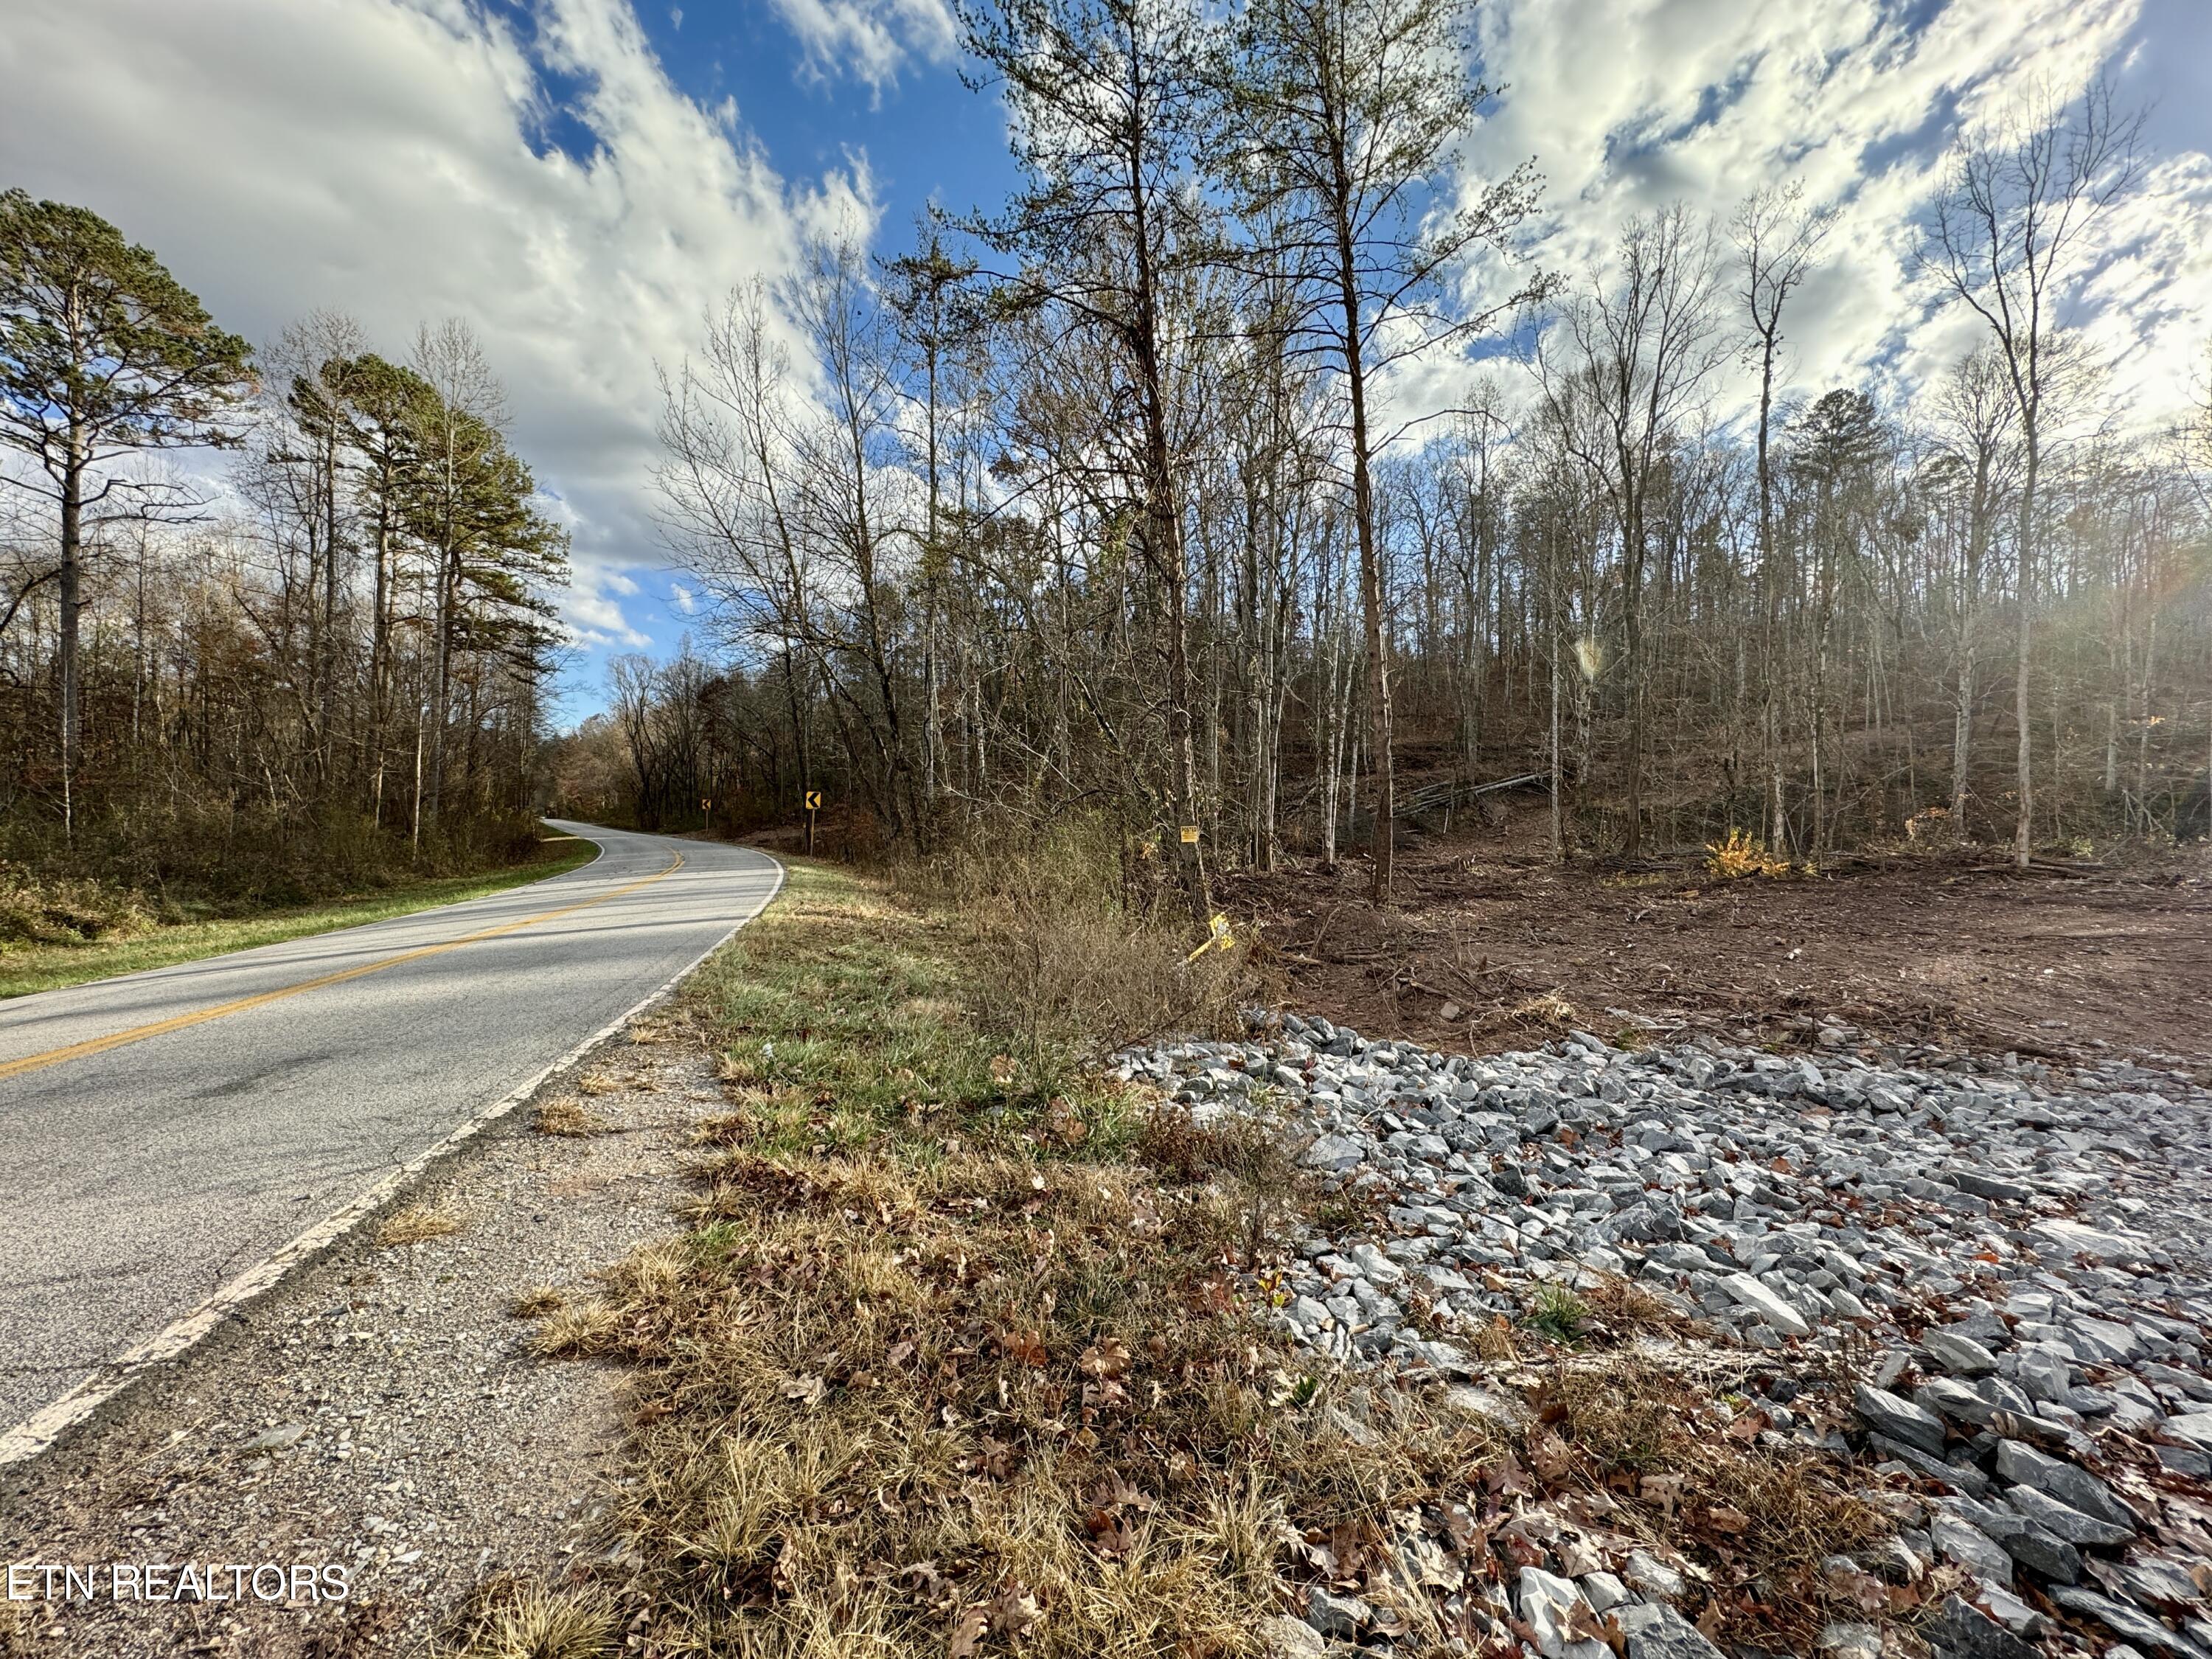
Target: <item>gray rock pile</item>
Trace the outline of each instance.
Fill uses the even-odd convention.
[[[1184,1042],[1123,1055],[1121,1075],[1155,1085],[1202,1122],[1228,1113],[1279,1116],[1324,1188],[1369,1200],[1373,1224],[1310,1240],[1273,1298],[1296,1341],[1344,1364],[1441,1382],[1483,1399],[1482,1332],[1544,1315],[1570,1320],[1577,1293],[1625,1278],[1701,1322],[1713,1342],[1809,1375],[1856,1374],[1854,1453],[1894,1477],[1881,1496],[1901,1525],[1896,1571],[1913,1579],[1952,1564],[1961,1583],[1923,1633],[1938,1650],[1995,1659],[2095,1639],[2124,1659],[2212,1659],[2212,1093],[2118,1059],[2073,1071],[2014,1058],[1973,1062],[1834,1051],[1783,1057],[1706,1042],[1626,1051],[1581,1032],[1538,1052],[1450,1057],[1286,1015],[1241,1043]],[[1541,1572],[1518,1586],[1515,1615],[1534,1630],[1567,1630],[1568,1595],[1591,1601],[1590,1587]],[[1564,1636],[1536,1644],[1546,1659],[1598,1659]]]

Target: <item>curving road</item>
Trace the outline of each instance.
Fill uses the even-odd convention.
[[[768,904],[782,879],[775,861],[752,849],[561,823],[601,845],[600,857],[578,871],[496,895],[379,923],[0,1003],[0,1432],[87,1394],[93,1372],[112,1375],[157,1347],[179,1344],[180,1321],[208,1326],[270,1259],[330,1219],[647,1000]],[[0,1436],[0,1463],[38,1437]]]

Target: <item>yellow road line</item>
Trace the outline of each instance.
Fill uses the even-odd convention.
[[[0,1064],[0,1079],[9,1079],[274,1003],[282,1000],[370,975],[404,963],[428,957],[600,905],[659,882],[682,867],[684,858],[678,852],[663,871],[590,899],[540,913],[436,945],[422,947],[262,994]]]

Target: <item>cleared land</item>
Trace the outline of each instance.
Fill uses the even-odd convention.
[[[364,1438],[353,1411],[322,1410],[358,1389],[372,1447],[394,1462],[297,1530],[363,1565],[361,1598],[338,1632],[246,1621],[270,1653],[410,1651],[429,1627],[471,1657],[703,1651],[1302,1655],[1327,1631],[1403,1653],[1481,1650],[1547,1618],[1556,1589],[1561,1633],[1610,1640],[1620,1630],[1708,1653],[1689,1618],[1723,1638],[1806,1652],[1825,1620],[1985,1631],[1952,1600],[1973,1580],[1920,1537],[1929,1497],[1912,1468],[1838,1464],[1830,1437],[1864,1437],[1838,1383],[1875,1357],[1855,1346],[1706,1348],[1665,1277],[1558,1273],[1579,1264],[1565,1237],[1522,1253],[1553,1272],[1464,1271],[1480,1389],[1401,1388],[1361,1369],[1340,1370],[1288,1325],[1325,1239],[1398,1249],[1395,1194],[1320,1173],[1309,1127],[1285,1137],[1118,1079],[1097,1060],[1124,1041],[1218,1018],[1248,993],[1210,953],[1178,1012],[1164,997],[1188,940],[1178,929],[1136,935],[1033,871],[1028,884],[969,891],[956,864],[911,890],[810,864],[779,903],[702,969],[661,1023],[671,1041],[652,1051],[687,1158],[668,1139],[636,1173],[621,1233],[580,1241],[558,1269],[520,1259],[471,1288],[459,1343],[413,1346],[442,1272],[329,1304],[331,1327],[396,1331],[415,1369],[313,1365],[246,1411],[187,1373],[164,1390],[175,1407],[155,1428],[118,1426],[145,1472],[70,1504],[25,1493],[12,1519],[25,1539],[131,1536],[152,1518],[158,1446],[179,1426],[195,1451],[196,1493],[167,1512],[214,1514],[222,1451],[291,1420],[322,1440],[270,1454],[264,1479],[307,1504],[321,1460]],[[1719,885],[1699,872],[1550,872],[1526,848],[1471,867],[1468,848],[1431,847],[1412,860],[1407,903],[1376,915],[1352,884],[1315,872],[1227,884],[1291,1006],[1444,1048],[1528,1047],[1570,1022],[1650,1037],[1751,1030],[1767,1046],[1826,1045],[1838,1022],[1959,1047],[2059,1029],[2027,1024],[1989,981],[1960,966],[2060,900],[2106,909],[2113,979],[2054,988],[2024,1018],[2079,1019],[2077,1042],[2189,1035],[2190,929],[2202,929],[2202,867],[2184,860],[2130,876],[1989,877],[1964,861]],[[392,1482],[426,1456],[498,1463],[507,1440],[460,1443],[418,1427],[445,1391],[568,1401],[581,1428],[532,1441],[531,1474],[556,1502],[526,1514],[498,1484]],[[1497,1157],[1468,1166],[1502,1194],[1493,1207],[1531,1239],[1559,1231],[1531,1208],[1576,1161],[1632,1154],[1584,1089],[1547,1125],[1503,1119]],[[483,1158],[547,1165],[611,1155],[642,1121],[623,1090],[594,1075],[544,1105]],[[423,1196],[425,1212],[468,1217],[463,1229],[362,1261],[381,1281],[514,1228],[491,1199],[455,1188]],[[1769,1207],[1769,1194],[1823,1158],[1713,1150],[1714,1176]],[[146,1627],[120,1621],[48,1637],[27,1621],[26,1650],[137,1653]],[[1943,951],[1881,932],[1948,883]],[[1917,949],[1948,970],[1899,995],[1886,977]],[[1662,897],[1682,906],[1663,957],[1644,930]],[[2163,994],[2100,989],[2170,963]],[[567,1179],[518,1193],[514,1208],[551,1212]],[[1801,969],[1789,918],[1835,953]],[[2011,958],[2025,979],[2063,959],[2054,920],[2045,955]]]
[[[1219,896],[1238,920],[1255,920],[1289,985],[1289,1003],[1376,1036],[1403,1036],[1450,1050],[1510,1048],[1577,1025],[1608,1036],[1644,1021],[1768,1047],[1810,1044],[1821,1022],[1840,1022],[1884,1041],[2055,1058],[2123,1052],[2176,1056],[2200,1073],[2212,1064],[2212,854],[2187,848],[2125,868],[2043,866],[2016,873],[1990,850],[1855,858],[1813,877],[1716,878],[1698,861],[1632,870],[1549,864],[1541,806],[1520,808],[1504,830],[1434,841],[1401,854],[1398,904],[1380,912],[1366,903],[1364,866],[1231,878]]]

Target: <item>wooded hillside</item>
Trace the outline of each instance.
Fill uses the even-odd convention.
[[[734,293],[689,361],[666,369],[659,486],[667,541],[712,604],[711,659],[622,665],[608,714],[570,742],[558,764],[574,799],[663,824],[781,817],[819,787],[878,836],[915,844],[1076,807],[1103,811],[1170,868],[1186,823],[1203,832],[1179,878],[1200,890],[1208,866],[1372,851],[1382,887],[1401,799],[1531,772],[1553,788],[1558,850],[1634,854],[1744,831],[1793,858],[1906,835],[2037,846],[2203,833],[2212,717],[2204,426],[2124,405],[2069,319],[2099,217],[2136,186],[2135,124],[2100,94],[1965,133],[1908,258],[1911,304],[1968,318],[1975,347],[1939,374],[1784,397],[1831,223],[1785,179],[1759,181],[1719,223],[1677,207],[1632,222],[1600,270],[1550,266],[1533,174],[1455,186],[1452,143],[1487,95],[1456,70],[1464,10],[1443,0],[1264,0],[1222,34],[1178,0],[1006,0],[969,19],[978,82],[1009,98],[1024,187],[995,211],[921,226],[908,252],[880,264],[825,242],[789,282]]]

